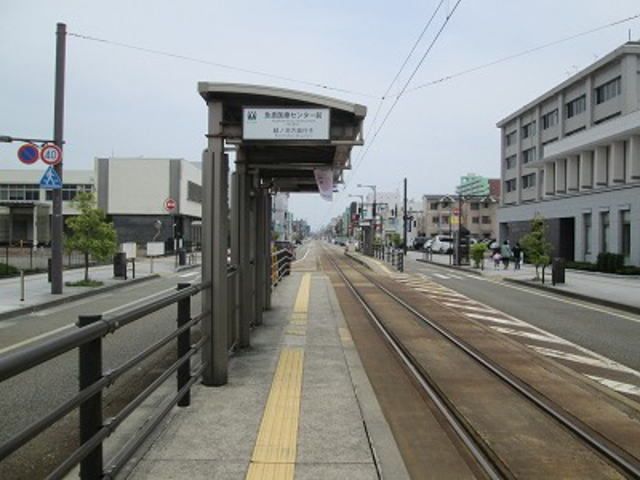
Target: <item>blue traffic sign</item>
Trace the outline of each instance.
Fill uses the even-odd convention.
[[[44,189],[53,190],[62,188],[62,181],[60,177],[53,167],[49,166],[40,181],[40,187]]]
[[[34,163],[39,159],[40,153],[39,149],[36,145],[29,143],[23,145],[18,149],[17,154],[18,158],[21,162],[25,164],[30,165]]]

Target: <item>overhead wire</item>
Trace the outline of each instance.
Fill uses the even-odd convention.
[[[640,18],[640,13],[588,30],[559,39],[513,54],[479,65],[469,68],[453,74],[448,75],[408,89],[405,93],[410,93],[436,84],[445,82],[464,75],[471,73],[533,53],[574,39],[590,34]]]
[[[377,99],[381,99],[380,95],[346,89],[321,83],[296,78],[227,64],[208,60],[156,49],[144,47],[78,33],[68,32],[68,36],[84,40],[96,42],[150,54],[172,58],[186,61],[255,75],[315,87],[320,89],[333,91],[353,95]]]

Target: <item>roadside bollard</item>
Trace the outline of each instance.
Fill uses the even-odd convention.
[[[150,273],[153,274],[154,272],[154,257],[150,257]]]
[[[25,287],[24,270],[21,270],[20,273],[20,296],[20,300],[22,303],[25,299]]]

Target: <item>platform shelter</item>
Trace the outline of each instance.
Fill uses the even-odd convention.
[[[270,308],[271,290],[271,197],[278,192],[294,192],[317,193],[329,198],[335,185],[342,181],[343,171],[350,168],[352,147],[363,144],[362,127],[366,112],[365,106],[305,92],[255,85],[200,82],[197,89],[208,107],[207,147],[203,153],[202,266],[202,281],[209,286],[202,294],[203,332],[210,340],[203,346],[203,360],[207,366],[203,375],[204,385],[224,385],[227,381],[228,359],[231,348],[247,348],[250,344],[250,328],[262,322],[262,312]],[[235,153],[235,170],[229,182],[229,152]]]

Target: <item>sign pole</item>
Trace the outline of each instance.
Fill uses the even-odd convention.
[[[52,191],[53,211],[51,227],[51,294],[62,294],[63,288],[63,224],[62,201],[62,188]],[[63,147],[64,104],[65,64],[66,36],[66,24],[58,22],[56,33],[56,60],[55,83],[54,112],[54,142],[61,150]],[[61,161],[53,167],[62,181],[63,178],[63,162]]]
[[[405,176],[404,181],[403,206],[403,253],[406,258],[408,248],[407,244],[408,228],[408,218],[409,218],[407,210],[407,179]]]

